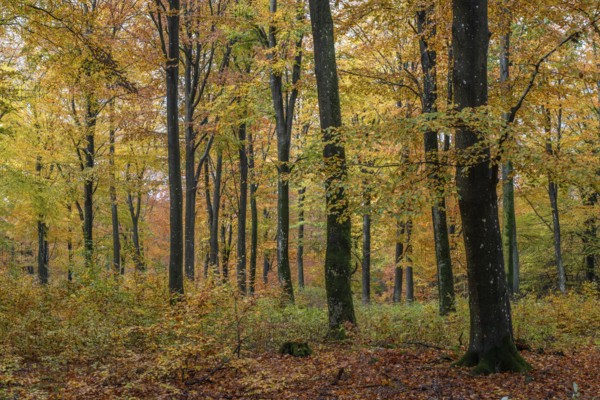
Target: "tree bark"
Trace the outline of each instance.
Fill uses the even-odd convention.
[[[205,196],[207,216],[207,224],[209,232],[209,239],[208,248],[207,252],[205,256],[204,277],[207,278],[210,265],[211,265],[211,256],[212,236],[213,214],[213,209],[211,200],[210,185],[210,174],[209,165],[210,161],[208,159],[204,166],[205,192]]]
[[[413,267],[409,265],[407,265],[406,270],[406,303],[410,303],[414,302],[414,288],[413,271]]]
[[[193,70],[192,51],[190,45],[184,45],[185,61],[184,79],[185,87],[185,120],[184,124],[185,130],[185,181],[186,185],[185,189],[186,193],[185,210],[185,227],[184,266],[186,278],[192,281],[195,279],[195,236],[196,214],[197,181],[195,172],[196,160],[196,134],[193,123],[194,117],[194,103],[195,97],[193,77]]]
[[[466,256],[469,293],[470,321],[470,341],[468,351],[457,364],[475,367],[473,373],[490,373],[504,371],[528,371],[530,367],[519,354],[513,340],[511,311],[504,267],[497,203],[496,185],[498,178],[497,168],[491,163],[489,147],[482,144],[481,134],[464,123],[457,128],[456,147],[462,156],[468,156],[468,165],[463,163],[457,167],[456,177]],[[482,106],[487,103],[487,64],[489,37],[487,0],[453,0],[452,42],[454,59],[453,93],[457,111]]]
[[[330,334],[336,336],[343,333],[342,327],[344,323],[356,324],[350,281],[351,263],[351,222],[348,213],[348,205],[343,186],[347,176],[345,149],[338,139],[336,131],[342,124],[335,50],[334,29],[329,0],[309,0],[314,47],[315,71],[317,86],[320,122],[323,135],[324,148],[323,153],[326,170],[325,188],[326,192],[327,230],[325,264],[325,277],[327,297]]]
[[[370,282],[371,284],[371,217],[368,210],[363,216],[363,236],[362,251],[363,255],[362,262],[362,301],[365,305],[370,303],[371,291]],[[370,201],[368,193],[365,198],[365,206],[370,207]]]
[[[209,262],[214,270],[216,277],[220,274],[218,253],[219,255],[219,214],[221,198],[221,188],[222,166],[222,150],[218,151],[214,179],[213,197],[212,204],[212,212],[210,236],[210,243]]]
[[[548,179],[548,192],[552,215],[552,219],[553,241],[555,257],[555,263],[557,271],[557,279],[558,287],[562,294],[566,293],[566,275],[562,257],[561,242],[561,231],[558,204],[558,185],[554,180],[550,173]],[[557,137],[556,146],[553,146],[551,137],[552,133],[552,123],[550,110],[544,107],[544,115],[546,123],[545,130],[547,135],[546,142],[546,152],[551,157],[555,157],[561,139],[562,111],[560,108],[558,112]]]
[[[94,186],[95,182],[94,176],[95,152],[95,132],[98,108],[97,100],[90,93],[86,97],[86,111],[85,118],[86,140],[86,145],[84,149],[85,160],[84,175],[85,173],[84,186],[83,228],[84,242],[84,258],[86,267],[90,268],[93,267],[94,248],[93,241],[93,195],[95,190]]]
[[[403,234],[402,230],[404,225],[398,223],[396,244],[395,253],[394,283],[393,298],[393,303],[400,303],[402,296],[403,273],[403,269],[401,264],[404,250],[403,245],[401,238]]]
[[[246,221],[247,207],[248,185],[248,159],[246,149],[246,123],[240,125],[238,132],[238,138],[240,142],[239,147],[240,188],[237,235],[237,278],[238,288],[242,294],[246,294],[247,290],[246,265]]]
[[[184,291],[183,280],[183,200],[181,177],[179,133],[178,87],[179,73],[179,17],[180,5],[179,0],[168,0],[167,31],[168,38],[166,60],[166,90],[167,110],[168,168],[170,203],[169,211],[170,215],[170,245],[169,268],[169,290],[172,295],[182,295]]]
[[[109,194],[110,192],[111,208],[112,236],[113,248],[113,268],[116,274],[124,274],[124,268],[121,264],[121,250],[119,222],[116,187],[115,186],[116,179],[115,172],[115,131],[112,127],[109,132],[109,157],[110,179]]]
[[[428,129],[424,134],[424,148],[429,180],[433,186],[433,195],[432,216],[438,280],[439,315],[446,315],[455,310],[455,302],[454,281],[452,268],[445,207],[444,190],[440,186],[444,184],[439,175],[438,132]],[[437,112],[436,102],[437,98],[437,84],[436,79],[437,57],[436,51],[431,48],[429,39],[436,36],[436,26],[433,20],[433,5],[428,5],[417,12],[417,28],[419,35],[419,41],[423,74],[423,84],[422,109],[424,114]]]
[[[520,280],[516,225],[515,205],[514,198],[514,176],[513,165],[510,159],[507,159],[502,166],[503,223],[502,236],[504,254],[506,259],[507,269],[508,288],[512,295],[518,294],[519,290]],[[507,99],[511,92],[509,80],[510,72],[510,19],[509,19],[505,28],[507,31],[501,38],[500,67],[500,82],[504,93]],[[506,124],[506,130],[513,121],[509,121],[510,113],[505,113],[503,116]],[[510,14],[505,7],[503,12],[506,18],[510,18]]]
[[[272,68],[270,72],[270,86],[276,121],[278,160],[278,167],[277,234],[277,268],[279,281],[283,284],[284,291],[293,304],[294,297],[289,258],[289,177],[291,169],[289,160],[294,112],[298,93],[297,84],[300,78],[302,55],[302,36],[300,36],[295,45],[296,53],[292,70],[291,84],[293,89],[284,93],[282,72]],[[276,27],[272,24],[269,28],[268,45],[271,52],[268,57],[274,61],[278,61]],[[273,16],[277,11],[277,0],[270,0],[270,12]],[[302,18],[302,11],[298,18]]]
[[[49,268],[48,264],[49,260],[49,250],[47,236],[47,225],[42,220],[38,220],[38,254],[37,258],[38,266],[38,278],[41,284],[47,284],[49,277]]]
[[[306,187],[303,187],[298,190],[298,235],[297,258],[298,285],[300,289],[304,288],[305,283],[304,274],[304,204]]]
[[[259,185],[255,182],[254,167],[255,167],[254,160],[254,153],[253,138],[251,132],[248,135],[248,166],[250,173],[250,199],[251,221],[251,238],[249,268],[249,293],[254,295],[255,289],[257,260],[258,240],[258,214],[256,194]]]

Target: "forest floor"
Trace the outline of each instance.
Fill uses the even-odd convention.
[[[60,282],[45,287],[17,275],[3,274],[0,270],[0,400],[45,399],[330,399],[503,399],[518,400],[573,399],[600,400],[600,294],[596,287],[584,287],[568,294],[526,295],[512,303],[514,336],[523,355],[534,369],[528,374],[495,374],[488,376],[472,376],[468,368],[453,367],[452,363],[461,357],[467,346],[469,334],[469,310],[466,298],[458,297],[456,312],[444,317],[439,316],[437,301],[424,299],[408,304],[375,303],[356,306],[357,328],[346,329],[346,342],[325,341],[328,328],[325,295],[323,288],[309,287],[298,293],[295,306],[283,301],[279,292],[264,291],[252,297],[241,296],[230,286],[190,287],[182,301],[171,306],[164,276],[148,276],[141,280],[117,281],[111,277],[66,285]],[[313,354],[304,358],[278,354],[280,347],[287,341],[308,342]]]
[[[364,347],[322,343],[313,345],[314,355],[302,358],[269,353],[244,357],[227,359],[209,368],[199,368],[194,372],[159,380],[146,373],[156,360],[152,357],[134,357],[112,358],[96,365],[67,365],[49,370],[40,364],[24,365],[9,377],[0,373],[0,386],[4,386],[4,395],[11,399],[129,399],[133,398],[150,399],[456,399],[591,399],[600,399],[600,350],[595,348],[570,354],[561,352],[523,351],[523,355],[534,368],[530,374],[512,374],[504,373],[487,376],[472,376],[468,369],[452,367],[452,362],[460,355],[456,352],[429,347],[416,343],[393,349],[373,346]]]

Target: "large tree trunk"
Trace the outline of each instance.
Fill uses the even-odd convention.
[[[424,134],[424,144],[425,156],[427,163],[429,180],[432,185],[433,196],[432,215],[438,278],[439,310],[440,315],[446,315],[455,310],[455,302],[454,281],[452,268],[449,242],[445,207],[444,190],[440,186],[444,184],[439,175],[438,132],[428,129]],[[433,6],[426,6],[417,12],[417,28],[420,36],[419,40],[421,56],[421,64],[423,72],[423,84],[422,109],[424,114],[437,112],[436,102],[437,98],[437,84],[436,79],[437,55],[429,43],[429,39],[436,36],[436,27],[433,21]]]
[[[326,170],[325,188],[326,192],[327,230],[325,264],[325,277],[328,307],[330,334],[335,335],[339,334],[344,323],[356,324],[351,287],[351,221],[347,213],[348,207],[343,184],[347,177],[345,150],[337,138],[337,130],[342,124],[335,51],[334,29],[329,0],[309,0],[314,49],[315,71],[317,83],[320,123],[323,134],[324,149],[323,153]]]
[[[240,179],[240,190],[238,216],[237,239],[237,279],[238,287],[241,293],[246,294],[247,290],[246,273],[246,222],[247,206],[248,184],[248,159],[246,151],[246,124],[244,123],[239,128],[239,157]]]
[[[456,149],[469,159],[468,165],[462,164],[457,167],[456,177],[466,256],[469,293],[470,319],[470,343],[467,353],[457,364],[475,367],[474,373],[490,373],[502,371],[525,371],[531,369],[518,353],[513,340],[511,311],[504,267],[497,203],[496,187],[498,176],[497,168],[491,164],[489,147],[482,146],[481,134],[465,124],[457,128]],[[453,35],[454,75],[453,82],[454,100],[458,111],[468,108],[482,106],[487,103],[487,63],[489,36],[487,11],[488,7],[487,0],[453,0]]]
[[[168,146],[168,168],[170,203],[170,246],[169,269],[169,289],[171,294],[180,295],[184,293],[183,278],[183,202],[180,160],[179,128],[178,91],[179,67],[179,0],[168,0],[167,31],[168,35],[166,69],[167,126]]]
[[[304,204],[306,187],[303,187],[298,190],[298,234],[297,257],[297,265],[298,281],[298,285],[300,289],[304,288],[305,283],[304,274],[304,208]]]

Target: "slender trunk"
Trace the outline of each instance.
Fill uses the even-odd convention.
[[[300,78],[301,63],[302,55],[301,51],[302,35],[296,42],[296,53],[292,70],[291,87],[290,93],[284,92],[282,72],[271,68],[270,77],[270,86],[276,121],[278,163],[277,236],[277,266],[278,278],[291,302],[294,303],[294,297],[289,258],[289,177],[291,170],[289,162],[292,128],[295,105],[298,94],[297,84]],[[272,25],[269,27],[268,42],[269,48],[272,52],[268,54],[271,60],[278,61],[276,27]],[[270,12],[274,15],[277,11],[277,0],[270,0]],[[303,12],[299,12],[298,18],[303,19]]]
[[[213,209],[211,200],[210,185],[210,181],[209,160],[204,164],[205,196],[207,215],[207,224],[209,232],[209,239],[208,248],[205,256],[204,277],[207,278],[211,259],[212,234],[213,216]]]
[[[515,295],[519,293],[520,279],[520,273],[517,242],[516,221],[514,197],[514,189],[513,168],[511,160],[504,162],[502,168],[503,192],[503,230],[502,230],[504,254],[506,255],[507,269],[507,277],[508,287],[511,294]]]
[[[95,179],[94,178],[95,150],[95,142],[94,144],[97,110],[97,104],[92,95],[88,95],[86,101],[86,119],[85,123],[86,131],[86,147],[84,148],[85,160],[85,173],[86,177],[84,181],[84,207],[83,211],[84,219],[83,223],[84,245],[84,257],[86,267],[91,268],[93,265],[93,253],[94,249],[93,242],[93,199]]]
[[[432,185],[433,196],[432,215],[436,259],[437,263],[439,310],[440,315],[446,315],[455,310],[455,300],[454,281],[452,267],[444,198],[443,181],[440,177],[439,167],[438,138],[438,132],[428,129],[424,134],[424,147],[429,179]],[[433,6],[427,6],[417,12],[417,27],[420,37],[419,41],[421,56],[421,64],[423,72],[423,84],[422,109],[425,114],[437,112],[436,102],[437,98],[437,84],[436,80],[437,54],[430,46],[429,39],[436,36],[436,26],[433,20]]]
[[[170,246],[169,269],[169,289],[172,295],[180,295],[184,293],[183,278],[183,216],[182,210],[183,202],[181,178],[179,135],[178,86],[179,72],[179,0],[169,0],[169,9],[167,15],[167,31],[168,37],[166,71],[167,124],[168,148],[168,168],[170,203]]]
[[[496,187],[498,176],[497,168],[491,163],[489,147],[483,145],[481,134],[467,125],[458,125],[455,148],[470,161],[457,167],[456,178],[467,265],[470,315],[470,341],[468,351],[458,364],[475,367],[474,373],[489,373],[503,371],[525,371],[531,368],[519,355],[513,340],[511,311],[504,267],[497,203]],[[487,64],[489,37],[487,0],[453,0],[453,11],[452,38],[454,61],[453,93],[458,112],[467,108],[476,108],[487,104]]]
[[[306,187],[303,187],[298,190],[298,225],[298,234],[297,257],[298,285],[300,289],[304,288],[305,283],[304,280],[304,226],[304,204]]]
[[[251,187],[250,194],[251,198],[250,202],[251,216],[251,239],[249,271],[249,290],[250,294],[254,294],[255,290],[257,263],[258,235],[258,216],[256,196],[256,191],[257,189],[255,184],[251,184],[250,189]]]
[[[250,258],[249,267],[250,271],[249,282],[249,293],[254,295],[255,289],[257,262],[258,238],[258,214],[256,194],[258,189],[258,185],[255,180],[254,171],[255,164],[254,155],[254,151],[252,134],[248,133],[248,166],[251,179],[250,188],[250,198],[251,220],[251,235]]]
[[[246,294],[247,290],[246,265],[246,221],[247,207],[248,185],[248,158],[246,150],[246,123],[239,126],[239,157],[240,179],[240,191],[238,216],[237,239],[237,279],[238,287],[241,293]]]
[[[414,290],[413,271],[413,267],[409,265],[407,265],[406,270],[406,302],[411,304],[414,300]],[[407,262],[411,262],[408,259]]]
[[[395,254],[394,282],[393,301],[395,303],[401,302],[402,295],[403,273],[403,269],[401,264],[404,252],[404,246],[402,240],[403,235],[404,237],[404,225],[398,220],[397,228],[397,232]]]
[[[351,270],[351,221],[347,214],[348,206],[343,186],[347,176],[345,149],[338,139],[336,131],[342,124],[335,50],[334,28],[329,1],[321,0],[309,0],[313,39],[320,122],[323,135],[324,148],[323,153],[326,175],[325,181],[327,220],[327,230],[325,264],[325,274],[330,334],[334,336],[344,332],[340,329],[344,323],[356,324],[356,320],[353,303],[350,278]]]
[[[596,281],[595,265],[596,263],[597,252],[594,245],[597,240],[597,234],[598,230],[597,223],[597,219],[593,216],[591,216],[585,220],[585,230],[583,236],[583,243],[584,259],[586,274],[586,279],[591,282]],[[593,192],[585,196],[584,205],[593,208],[598,202],[600,196],[597,192]]]
[[[67,205],[68,218],[67,237],[67,245],[68,257],[67,274],[68,282],[72,282],[73,278],[73,263],[74,255],[72,238],[73,234],[71,223],[72,206],[69,202]]]
[[[110,185],[109,189],[111,204],[112,239],[113,245],[113,269],[116,274],[124,274],[124,268],[121,264],[121,250],[119,222],[116,188],[115,185],[116,180],[115,173],[115,130],[110,128],[109,135],[109,156],[110,178]]]
[[[227,216],[224,211],[224,202],[223,205],[223,222],[220,227],[221,256],[222,271],[222,275],[223,283],[227,283],[229,279],[228,251],[227,242],[227,232],[229,228],[225,223]]]
[[[503,224],[502,234],[503,248],[507,266],[507,271],[508,287],[511,294],[518,294],[519,290],[520,278],[518,256],[514,191],[514,174],[512,162],[509,158],[502,166]],[[507,31],[501,38],[500,69],[500,83],[507,99],[510,94],[510,85],[509,81],[510,71],[510,19],[506,26]],[[507,125],[504,129],[509,129],[509,113],[505,113],[503,117]],[[504,9],[507,18],[510,16],[509,11]]]
[[[219,230],[219,213],[221,198],[222,159],[222,153],[219,149],[217,156],[217,161],[215,170],[213,194],[212,207],[212,221],[210,233],[210,245],[209,262],[217,276],[220,275],[218,254],[219,252],[219,242],[218,238]]]
[[[139,232],[139,224],[141,208],[141,193],[139,192],[134,195],[130,190],[127,197],[127,201],[130,217],[132,224],[131,231],[134,254],[133,258],[135,266],[137,272],[141,272],[145,271],[145,264]]]
[[[271,258],[271,252],[268,250],[263,250],[263,281],[266,285],[268,282],[268,273],[270,272],[272,263]],[[269,221],[270,219],[270,214],[266,207],[263,211],[263,217],[265,221]],[[267,229],[264,234],[264,240],[266,243],[269,239],[269,233]],[[268,222],[264,225],[269,226]]]
[[[197,183],[195,172],[196,136],[193,123],[194,113],[194,102],[195,94],[193,91],[193,73],[192,52],[190,44],[184,45],[185,63],[184,75],[185,97],[185,118],[184,122],[185,132],[185,181],[186,185],[185,189],[186,193],[185,210],[185,227],[184,266],[186,278],[192,281],[195,279],[195,233],[196,211]]]
[[[49,275],[48,263],[49,259],[48,255],[47,226],[44,220],[44,215],[39,214],[38,217],[37,227],[38,239],[38,253],[37,257],[38,271],[38,278],[41,284],[47,284]],[[41,179],[43,164],[39,155],[36,160],[36,171],[39,179]]]
[[[39,219],[37,228],[38,232],[38,254],[37,258],[38,266],[38,276],[40,283],[44,284],[48,284],[49,272],[48,264],[49,258],[49,251],[47,237],[47,228],[46,223]]]
[[[548,192],[552,213],[553,241],[557,274],[558,287],[562,294],[566,293],[566,275],[562,257],[561,244],[561,231],[558,204],[558,185],[550,174],[548,177]],[[551,157],[556,157],[561,137],[562,110],[558,110],[557,139],[556,146],[553,146],[551,136],[552,132],[551,125],[551,115],[549,109],[544,108],[544,115],[546,124],[545,129],[547,135],[546,144],[546,152]]]
[[[363,216],[363,236],[362,251],[363,255],[362,262],[362,300],[363,304],[370,304],[371,290],[370,284],[371,282],[371,217],[368,210]],[[370,207],[370,200],[368,194],[365,197],[365,206]]]
[[[558,206],[558,185],[549,178],[548,189],[549,196],[552,212],[552,216],[553,238],[556,267],[557,268],[558,286],[559,290],[563,293],[566,293],[566,275],[562,257],[561,244],[561,231]]]

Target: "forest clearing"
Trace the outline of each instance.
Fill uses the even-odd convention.
[[[600,399],[600,2],[596,0],[166,0],[0,0],[0,399]]]

